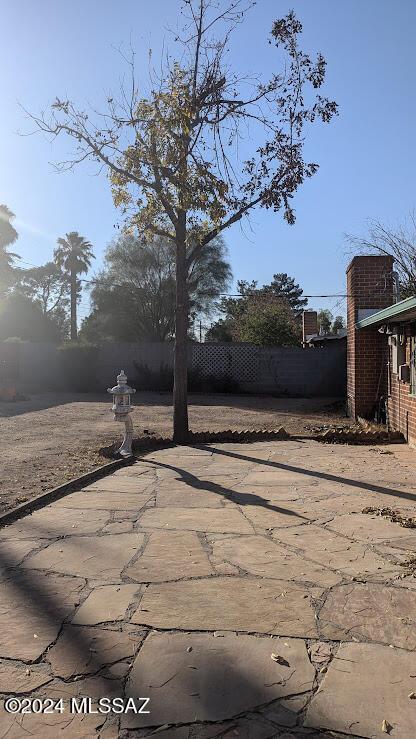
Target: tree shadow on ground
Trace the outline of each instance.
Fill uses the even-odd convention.
[[[292,472],[327,481],[350,486],[364,490],[368,492],[373,492],[396,497],[416,503],[416,494],[401,490],[382,486],[372,483],[368,483],[320,471],[307,469],[285,463],[259,459],[216,447],[203,445],[201,444],[197,448],[213,452],[219,455],[260,465],[287,472]]]
[[[214,644],[205,654],[203,669],[192,667],[193,655],[198,652],[204,656],[198,647],[192,649],[188,657],[188,665],[181,664],[180,657],[176,666],[168,661],[165,668],[162,660],[158,660],[163,670],[158,676],[157,688],[147,685],[151,678],[144,673],[138,676],[140,687],[127,683],[126,694],[138,700],[142,694],[150,695],[149,707],[154,706],[147,720],[149,733],[131,734],[131,736],[171,738],[183,739],[224,738],[230,739],[235,736],[245,739],[275,739],[279,737],[311,739],[330,739],[331,735],[324,730],[303,728],[305,720],[305,708],[290,706],[290,699],[304,697],[306,706],[311,693],[300,685],[291,694],[285,687],[292,670],[276,666],[276,678],[274,684],[265,684],[264,673],[260,668],[257,674],[231,660],[229,654],[223,652],[220,645]],[[271,653],[278,642],[270,642],[268,636],[251,638],[269,640]],[[349,739],[360,739],[352,734],[348,734]],[[136,718],[135,727],[139,731],[139,723]],[[170,643],[168,654],[172,654]],[[242,644],[241,649],[244,656],[244,648]]]
[[[49,575],[56,578],[65,577],[60,573],[27,569],[17,564],[13,556],[8,556],[3,547],[0,562],[0,588],[4,591],[3,595],[8,600],[12,599],[21,615],[23,610],[32,615],[34,611],[41,629],[48,625],[56,635],[48,644],[40,657],[22,659],[23,663],[38,663],[42,660],[47,661],[47,651],[62,637],[63,629],[67,626],[66,632],[74,662],[82,664],[88,661],[88,671],[82,675],[86,678],[97,677],[106,679],[106,690],[110,697],[119,697],[122,683],[109,673],[108,669],[111,663],[107,654],[101,654],[98,648],[87,637],[87,627],[77,626],[68,627],[78,604],[71,607],[64,598],[60,601],[50,593],[47,586]],[[5,635],[0,633],[0,658],[5,646]],[[72,679],[65,679],[66,684],[72,682],[79,685],[79,676],[74,675]],[[7,659],[14,659],[6,648]],[[15,624],[15,630],[18,631],[19,625],[18,620]],[[10,689],[7,694],[14,694]],[[86,580],[80,576],[79,580]],[[3,602],[0,606],[4,610]],[[19,655],[15,658],[20,661]]]
[[[153,460],[145,460],[149,463],[159,468],[168,469],[177,473],[183,482],[195,490],[207,491],[221,496],[239,505],[244,506],[248,505],[259,506],[271,511],[298,518],[308,521],[311,520],[288,508],[283,508],[272,504],[266,499],[261,496],[254,493],[246,493],[234,491],[217,483],[199,478],[195,475],[176,466]],[[201,507],[203,507],[203,499],[201,496]]]

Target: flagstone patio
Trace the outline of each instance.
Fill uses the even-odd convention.
[[[10,696],[70,700],[73,696],[150,698],[147,714],[80,715],[57,711],[45,715],[0,713],[0,737],[100,737],[107,739],[156,736],[160,739],[210,739],[216,737],[251,739],[346,736],[353,737],[414,739],[416,731],[416,580],[411,562],[415,557],[416,528],[405,528],[381,516],[361,512],[367,507],[390,507],[408,517],[416,516],[416,452],[405,446],[363,447],[325,445],[312,441],[289,440],[242,445],[230,444],[169,448],[150,453],[133,464],[0,530],[0,695],[3,701]]]

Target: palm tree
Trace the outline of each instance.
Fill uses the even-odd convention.
[[[54,258],[57,265],[67,275],[70,287],[71,309],[71,322],[70,332],[71,340],[77,340],[77,305],[78,293],[80,284],[77,276],[87,272],[91,265],[91,261],[94,257],[91,243],[83,237],[77,232],[70,232],[65,235],[65,238],[57,238],[58,247],[54,250]]]
[[[13,282],[13,263],[18,255],[6,249],[17,240],[18,234],[11,222],[15,216],[13,212],[4,204],[0,206],[0,292],[4,292]]]

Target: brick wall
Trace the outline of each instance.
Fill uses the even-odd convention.
[[[386,256],[356,256],[347,268],[347,292],[348,296],[347,311],[347,401],[348,413],[353,417],[372,417],[375,404],[380,395],[387,395],[387,345],[386,338],[380,334],[376,328],[356,330],[355,325],[359,317],[359,311],[376,311],[393,304],[393,280],[392,276],[393,258]]]
[[[308,336],[315,335],[318,333],[318,323],[317,312],[312,310],[308,310],[303,312],[302,317],[302,335],[303,343],[305,343]]]
[[[398,375],[391,371],[390,375],[388,405],[389,415],[389,422],[391,427],[402,432],[406,439],[411,443],[416,445],[416,397],[410,394],[410,383],[399,382]],[[410,324],[405,327],[406,341],[406,363],[410,364],[411,338],[411,333]]]

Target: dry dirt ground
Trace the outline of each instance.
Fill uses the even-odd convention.
[[[144,455],[134,463],[15,522],[0,530],[0,737],[56,739],[236,739],[415,739],[416,735],[416,535],[415,452],[404,444],[379,447],[322,444],[314,440],[293,439],[245,444],[210,444],[160,449]],[[124,700],[125,713],[100,713],[97,700]],[[16,713],[6,713],[1,703],[8,699]],[[47,698],[47,712],[41,716],[39,700]],[[38,699],[28,714],[29,699]]]
[[[100,447],[109,445],[121,436],[121,427],[112,420],[111,399],[102,395],[70,394],[31,395],[27,400],[10,403],[0,402],[0,511],[27,500],[109,461],[99,453]],[[269,397],[192,395],[190,399],[190,427],[195,431],[242,429],[275,429],[282,425],[292,434],[310,433],[314,424],[337,423],[346,424],[341,404],[336,404],[333,399],[286,399]],[[162,436],[170,436],[172,425],[171,395],[158,393],[137,393],[134,397],[135,410],[133,416],[136,434],[147,430]]]

